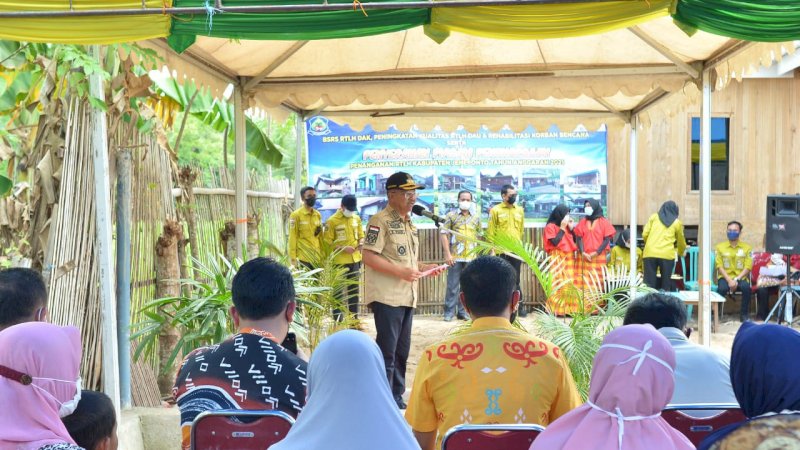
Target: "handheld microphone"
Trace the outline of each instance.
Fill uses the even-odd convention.
[[[412,212],[416,215],[423,216],[428,218],[434,221],[437,225],[446,221],[442,218],[425,209],[420,205],[414,205],[412,208]]]

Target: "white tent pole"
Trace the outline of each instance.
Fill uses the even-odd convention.
[[[246,193],[247,187],[246,148],[246,132],[242,86],[238,83],[234,85],[234,136],[235,158],[235,230],[236,254],[244,256],[243,252],[246,246],[247,232],[247,197]],[[258,255],[247,255],[248,259]]]
[[[117,320],[114,275],[114,263],[112,253],[112,224],[111,191],[109,176],[109,165],[107,119],[106,112],[92,107],[91,112],[92,121],[91,146],[93,160],[96,231],[100,297],[101,303],[103,390],[112,400],[119,418],[120,404],[120,392],[118,366]],[[90,75],[90,95],[104,102],[104,90],[102,78],[98,72]],[[103,64],[99,45],[91,45],[90,54],[101,64]]]
[[[305,117],[298,113],[296,123],[296,151],[295,160],[294,183],[294,202],[296,208],[300,206],[301,202],[300,194],[302,174],[304,168],[303,163],[303,155],[305,151],[306,133],[306,126]]]
[[[700,344],[710,347],[711,341],[711,317],[710,288],[712,275],[710,271],[710,252],[711,248],[710,235],[710,201],[711,179],[711,97],[710,74],[709,70],[703,70],[702,75],[701,137],[700,150],[700,199],[699,260],[700,300],[698,304],[698,315],[700,338]]]
[[[630,198],[630,239],[629,248],[631,249],[630,256],[630,279],[632,287],[637,275],[637,254],[636,250],[637,242],[637,194],[638,177],[637,170],[637,137],[638,115],[632,115],[629,123],[630,129],[630,149],[629,162],[630,184],[629,192]],[[633,299],[636,293],[635,288],[631,287],[630,294],[630,298]]]

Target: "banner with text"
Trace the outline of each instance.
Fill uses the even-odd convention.
[[[340,125],[322,116],[314,116],[307,121],[309,184],[317,190],[318,206],[325,220],[339,207],[341,196],[349,194],[357,195],[360,215],[365,220],[386,206],[385,180],[395,171],[406,171],[427,188],[419,192],[418,203],[439,215],[443,215],[457,207],[457,193],[465,190],[474,194],[475,210],[486,221],[490,207],[501,202],[500,189],[505,185],[514,185],[518,191],[518,203],[525,209],[526,225],[543,227],[552,209],[559,203],[566,203],[575,214],[582,214],[585,201],[590,198],[598,199],[605,209],[607,194],[607,134],[605,126],[597,131],[576,130],[566,133],[554,127],[541,133],[530,126],[520,133],[505,129],[496,132],[483,127],[475,133],[460,128],[449,133],[435,126],[430,132],[413,128],[406,132],[393,128],[379,132],[368,126],[360,131],[354,131],[347,125]],[[427,219],[416,218],[415,222],[426,223]]]

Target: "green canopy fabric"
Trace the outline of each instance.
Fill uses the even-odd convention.
[[[262,40],[316,40],[367,36],[400,31],[430,23],[430,9],[382,10],[370,10],[366,14],[356,5],[353,10],[316,12],[291,12],[264,14],[238,14],[234,13],[173,16],[171,34],[167,40],[170,46],[177,52],[182,52],[194,43],[197,35],[202,35],[233,39]],[[284,5],[319,4],[319,0],[225,0],[225,6]],[[174,0],[174,7],[202,7],[210,3],[204,0]],[[329,3],[353,3],[352,0],[329,0]],[[402,0],[377,0],[384,2],[396,2]]]
[[[748,41],[767,42],[780,42],[800,39],[800,0],[678,0],[673,18],[687,31],[698,29],[710,33]]]

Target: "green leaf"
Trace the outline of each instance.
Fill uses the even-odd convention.
[[[108,107],[104,100],[91,96],[89,96],[88,99],[90,103],[93,108],[98,109],[104,112],[108,112]]]
[[[7,176],[0,175],[0,197],[4,197],[8,195],[12,190],[13,184],[12,180],[6,177]]]
[[[7,69],[14,69],[18,68],[26,63],[25,53],[21,49],[21,43],[14,41],[0,40],[0,66],[1,66]]]

